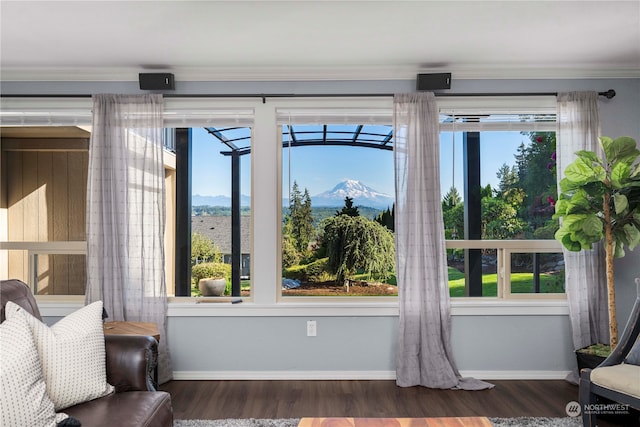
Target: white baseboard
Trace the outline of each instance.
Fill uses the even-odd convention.
[[[173,380],[395,380],[396,376],[395,371],[173,371]],[[462,377],[472,377],[487,380],[551,380],[564,379],[570,371],[461,371]]]
[[[515,371],[501,370],[499,371],[460,371],[460,374],[464,377],[471,377],[484,380],[564,380],[571,371],[535,371],[521,370]]]

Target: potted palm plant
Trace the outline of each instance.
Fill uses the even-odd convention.
[[[624,257],[626,248],[632,249],[640,243],[640,153],[633,138],[621,137],[614,139],[600,136],[599,141],[604,153],[603,157],[592,151],[576,151],[577,159],[566,167],[563,178],[560,182],[560,194],[556,205],[554,218],[562,218],[561,225],[555,236],[569,251],[591,249],[593,244],[604,239],[609,328],[610,333],[609,352],[616,347],[618,340],[615,297],[613,261],[615,257]]]

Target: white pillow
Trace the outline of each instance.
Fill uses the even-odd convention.
[[[0,426],[32,426],[55,427],[57,423],[68,418],[64,413],[56,414],[53,403],[48,396],[43,378],[38,354],[30,327],[22,315],[7,320],[0,324]]]
[[[102,301],[97,301],[82,308],[60,320],[50,328],[14,303],[8,302],[5,308],[6,318],[24,317],[31,328],[40,359],[44,380],[49,397],[53,402],[56,410],[58,410],[110,394],[115,389],[106,382],[106,357],[102,318]]]

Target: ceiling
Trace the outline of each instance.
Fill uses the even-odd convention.
[[[3,81],[30,80],[137,80],[137,73],[145,71],[172,71],[178,80],[295,80],[415,78],[416,72],[452,72],[455,78],[640,77],[640,0],[620,1],[261,1],[0,1],[0,69]]]

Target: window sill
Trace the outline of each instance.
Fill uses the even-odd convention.
[[[245,302],[234,304],[230,302],[208,303],[199,302],[190,298],[169,298],[168,317],[294,317],[319,316],[332,317],[355,316],[397,317],[399,313],[398,305],[395,301],[373,302],[342,301],[338,302],[281,302],[270,305]],[[451,301],[451,316],[521,316],[568,315],[567,300],[501,300],[493,298],[484,298],[480,300],[473,298],[456,298]],[[37,297],[39,309],[43,317],[59,317],[66,316],[84,305],[84,297],[69,297],[62,300],[43,299]]]

